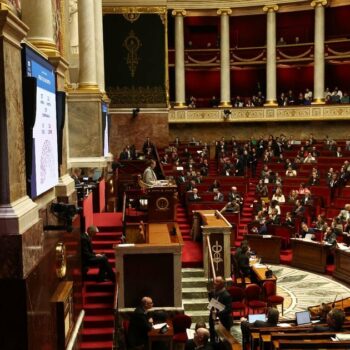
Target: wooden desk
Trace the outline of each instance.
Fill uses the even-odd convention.
[[[334,252],[335,264],[335,269],[333,275],[335,277],[345,282],[349,283],[350,279],[350,251],[345,251],[338,248],[336,248]]]
[[[202,219],[203,225],[201,226],[203,237],[203,262],[205,274],[206,277],[211,276],[211,269],[209,263],[209,257],[207,239],[209,237],[211,248],[212,246],[212,252],[215,272],[217,276],[222,276],[226,279],[231,279],[230,241],[232,226],[220,212],[213,210],[200,210],[198,212]]]
[[[280,258],[281,236],[274,236],[254,234],[248,234],[243,237],[248,241],[251,250],[253,251],[261,258],[263,263],[267,263],[278,264],[280,263]]]
[[[315,272],[324,273],[326,269],[326,261],[327,255],[330,249],[330,246],[317,242],[301,239],[291,239],[293,254],[291,266],[292,266]]]
[[[172,244],[178,244],[183,245],[183,241],[180,229],[178,224],[173,222],[167,223],[152,223],[148,224],[148,243],[151,244],[163,245]]]
[[[168,329],[166,333],[160,333],[160,329],[151,329],[148,334],[148,342],[149,346],[147,349],[152,350],[152,346],[153,342],[164,342],[168,344],[167,350],[168,349],[172,350],[173,348],[173,341],[174,331],[173,327],[172,322],[167,322],[168,326]]]
[[[266,276],[265,274],[268,269],[267,267],[257,267],[254,265],[252,265],[251,268],[254,273],[256,276],[259,283],[261,284],[266,281],[272,281],[276,282],[277,280],[276,276],[274,275],[270,278],[266,278]]]
[[[180,230],[177,223],[151,223],[147,225],[146,231],[147,243],[137,244],[115,245],[116,269],[119,273],[119,288],[118,299],[119,309],[132,308],[137,305],[140,299],[144,295],[151,295],[157,302],[157,307],[182,307],[181,272],[181,255],[183,242]],[[175,228],[176,232],[172,230]]]

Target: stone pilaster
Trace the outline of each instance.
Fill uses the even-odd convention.
[[[277,73],[276,68],[276,12],[279,10],[277,5],[264,6],[263,10],[267,13],[267,41],[266,48],[267,46],[266,63],[266,106],[277,106],[277,96],[276,92],[277,88],[276,73]]]
[[[217,13],[220,17],[220,76],[221,88],[220,107],[231,107],[230,81],[230,36],[229,21],[229,17],[232,12],[232,9],[218,9]]]
[[[325,71],[325,60],[324,53],[325,31],[324,24],[325,26],[325,7],[329,1],[326,0],[316,0],[311,2],[311,6],[315,8],[315,18],[314,41],[314,89],[313,96],[314,100],[313,103],[318,104],[324,104],[324,99]]]
[[[175,18],[175,108],[182,108],[186,107],[185,82],[185,70],[184,47],[184,17],[186,14],[186,10],[173,10],[172,14]]]

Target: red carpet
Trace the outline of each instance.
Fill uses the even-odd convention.
[[[179,226],[184,241],[184,245],[182,255],[182,267],[202,267],[203,265],[202,243],[192,241],[191,232],[191,226],[189,221],[184,207],[180,203],[177,208],[176,220]]]
[[[182,267],[189,268],[193,268],[202,267],[203,265],[203,261],[202,244],[197,242],[189,241],[184,241],[184,245],[182,255]]]
[[[114,293],[114,284],[110,282],[96,283],[98,268],[90,268],[87,275],[87,281],[84,282],[83,297],[85,314],[80,349],[109,350],[113,349],[114,317],[113,313]],[[99,228],[100,232],[95,235],[93,239],[93,245],[95,253],[102,253],[107,255],[110,265],[115,267],[115,257],[113,245],[119,243],[122,234],[121,227],[121,213],[98,213],[94,215],[94,224]]]
[[[94,213],[93,215],[93,219],[94,225],[95,225],[102,231],[103,231],[107,228],[113,228],[117,229],[122,228],[122,213],[120,212],[108,212],[104,213]]]

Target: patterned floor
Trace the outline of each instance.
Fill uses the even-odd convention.
[[[321,304],[322,302],[326,303],[345,298],[350,296],[350,288],[349,288],[327,276],[315,274],[297,269],[279,265],[271,265],[269,266],[278,279],[277,285],[278,289],[277,293],[285,298],[284,307],[284,314],[283,318],[288,319],[295,318],[295,312],[306,310],[309,306]],[[241,334],[240,327],[237,323],[231,330],[231,332],[237,339],[241,340]]]

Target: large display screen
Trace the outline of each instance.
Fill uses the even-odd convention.
[[[57,136],[56,95],[56,85],[55,72],[53,66],[46,60],[27,46],[23,45],[24,55],[25,73],[27,77],[32,77],[36,78],[36,100],[35,121],[32,132],[32,153],[30,183],[30,193],[31,197],[36,197],[58,184],[58,159]]]
[[[109,123],[108,108],[106,104],[104,102],[102,105],[102,110],[103,126],[104,128],[103,133],[103,140],[104,146],[103,144],[104,152],[104,157],[107,157],[109,153]]]

